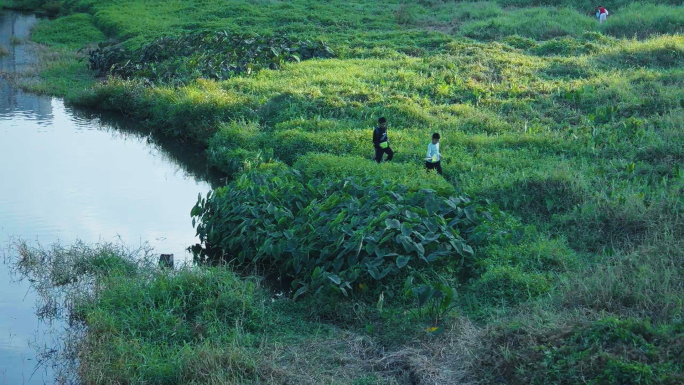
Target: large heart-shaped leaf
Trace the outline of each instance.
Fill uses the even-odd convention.
[[[394,219],[389,219],[389,218],[385,220],[386,228],[391,229],[391,228],[395,229],[399,229],[401,227],[401,223],[398,220]]]
[[[406,256],[398,256],[396,260],[396,265],[400,268],[402,268],[406,266],[410,260],[410,257]]]

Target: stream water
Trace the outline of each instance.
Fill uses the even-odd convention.
[[[198,149],[161,142],[150,137],[144,128],[119,116],[80,110],[67,106],[59,99],[23,93],[0,78],[0,247],[6,249],[10,240],[20,238],[46,247],[55,242],[67,245],[79,239],[87,243],[120,240],[133,247],[147,241],[159,253],[173,253],[176,263],[191,258],[184,249],[197,242],[189,213],[199,193],[204,194],[220,182],[218,175],[209,170]],[[47,325],[35,315],[36,294],[27,282],[16,282],[5,264],[0,263],[0,384],[54,384],[54,375],[48,367],[36,366],[36,346],[44,347],[59,343],[52,331],[59,330],[60,325]],[[0,11],[0,44],[9,50],[10,54],[0,58],[0,71],[14,72],[31,63],[30,49],[24,45],[12,45],[11,36],[27,39],[36,16]]]

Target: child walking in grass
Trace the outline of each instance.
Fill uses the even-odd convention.
[[[605,22],[609,13],[608,12],[606,8],[602,6],[599,6],[597,9],[597,17],[599,18],[599,22],[601,23]]]
[[[428,147],[426,161],[426,169],[428,170],[435,169],[439,175],[442,175],[441,159],[442,157],[439,151],[439,143],[440,137],[439,133],[434,133],[432,136],[432,140]]]
[[[391,161],[394,155],[393,151],[389,145],[389,142],[387,132],[387,119],[381,116],[378,120],[378,126],[374,129],[373,136],[373,142],[375,150],[375,159],[379,164],[383,159],[384,154],[387,153],[386,161]]]

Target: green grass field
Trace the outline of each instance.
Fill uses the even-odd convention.
[[[147,267],[132,277],[95,273],[101,297],[82,297],[74,310],[88,326],[79,374],[85,383],[170,383],[335,383],[364,384],[493,383],[502,377],[508,383],[676,384],[683,380],[684,222],[684,8],[678,0],[641,3],[619,0],[604,3],[612,16],[601,26],[593,16],[595,4],[584,0],[550,1],[501,0],[492,2],[331,0],[239,1],[71,0],[60,2],[5,2],[5,6],[44,10],[59,17],[41,21],[31,36],[46,51],[37,73],[18,82],[28,90],[59,95],[78,105],[121,111],[145,122],[159,134],[204,145],[210,163],[236,180],[192,213],[200,223],[219,223],[211,247],[238,257],[238,248],[230,242],[237,227],[255,234],[254,264],[233,271],[214,267],[168,275]],[[328,42],[336,57],[307,60],[221,80],[203,79],[188,71],[172,82],[111,78],[101,81],[78,60],[80,47],[112,40],[131,50],[158,38],[197,31],[222,31]],[[308,213],[331,220],[319,233],[341,235],[337,251],[384,254],[358,238],[395,228],[372,220],[383,210],[345,186],[327,190],[317,183],[336,183],[344,179],[389,195],[401,184],[413,200],[427,187],[442,199],[452,195],[488,200],[481,210],[502,213],[489,220],[470,218],[480,239],[461,227],[463,241],[474,251],[422,264],[419,245],[397,258],[375,270],[323,262],[301,271],[290,262],[320,252],[305,247],[327,241],[305,236],[305,226],[317,226]],[[391,165],[372,162],[371,130],[379,116],[386,116],[395,157]],[[267,284],[252,284],[268,272],[278,271],[308,292],[295,299],[270,299]],[[423,172],[423,158],[432,133],[441,133],[444,177]],[[442,314],[436,298],[421,304],[422,284],[439,286],[439,281],[457,290],[451,309]],[[277,251],[276,242],[291,230],[302,244]],[[398,208],[407,224],[420,207],[402,201]],[[253,219],[245,210],[229,224],[227,211],[252,206]],[[316,201],[293,203],[315,189]],[[320,280],[328,280],[317,295],[312,290]],[[395,270],[378,278],[385,265]],[[285,199],[282,191],[293,191],[293,199]],[[140,303],[155,303],[151,311]]]

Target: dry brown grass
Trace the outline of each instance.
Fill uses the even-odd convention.
[[[388,351],[374,342],[372,338],[344,331],[335,334],[340,337],[333,340],[321,339],[294,346],[275,346],[271,355],[267,360],[279,375],[267,383],[310,384],[329,384],[352,383],[355,379],[371,377],[380,383],[391,384],[473,384],[472,371],[474,353],[479,347],[481,332],[468,319],[460,317],[450,321],[444,334],[433,338],[413,341],[396,350]]]

